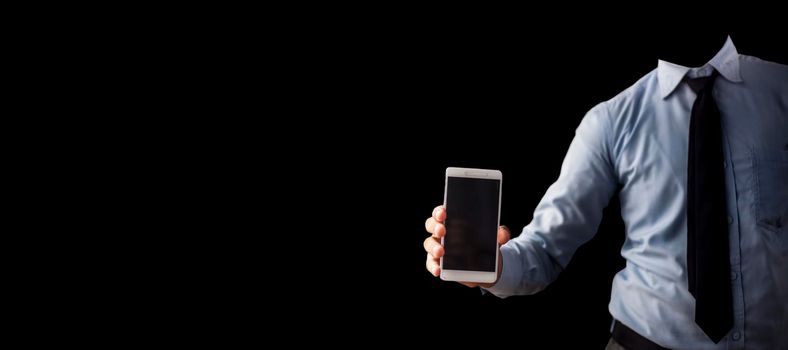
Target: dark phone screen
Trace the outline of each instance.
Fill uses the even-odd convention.
[[[446,235],[444,239],[445,254],[443,258],[443,269],[494,272],[497,252],[497,239],[500,180],[453,177],[448,177],[446,193]]]

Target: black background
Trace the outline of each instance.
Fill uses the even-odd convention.
[[[424,223],[435,206],[442,203],[446,166],[498,169],[503,172],[502,223],[511,228],[515,237],[531,219],[532,212],[549,185],[557,178],[563,157],[584,114],[597,103],[610,99],[656,67],[658,57],[689,66],[708,62],[731,34],[739,53],[788,64],[783,48],[787,38],[777,31],[725,25],[703,31],[644,33],[631,24],[601,31],[593,23],[575,24],[569,29],[527,23],[526,19],[466,16],[459,18],[405,16],[379,22],[375,19],[338,23],[332,30],[315,34],[307,44],[311,53],[326,59],[304,69],[317,83],[312,88],[327,92],[327,97],[316,100],[324,112],[315,127],[329,126],[345,132],[327,131],[308,156],[316,168],[337,170],[337,174],[307,179],[317,195],[320,208],[332,208],[304,228],[309,234],[305,268],[328,272],[300,274],[297,295],[312,308],[298,324],[302,327],[328,327],[340,321],[342,332],[331,334],[332,340],[353,340],[361,332],[379,341],[416,344],[426,337],[438,345],[465,339],[477,344],[513,343],[562,349],[580,343],[585,348],[602,349],[608,340],[611,318],[607,310],[612,278],[625,264],[619,253],[625,233],[616,197],[607,208],[596,236],[577,251],[568,267],[555,282],[539,294],[503,299],[433,277],[425,270]],[[307,204],[300,213],[314,213]]]

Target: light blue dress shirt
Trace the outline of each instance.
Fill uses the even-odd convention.
[[[489,291],[500,297],[536,293],[553,281],[569,262],[576,249],[596,233],[605,206],[620,186],[621,214],[626,226],[626,239],[621,251],[627,266],[614,277],[609,310],[613,317],[645,337],[664,347],[682,349],[788,349],[788,66],[738,54],[729,37],[720,52],[703,67],[689,68],[659,60],[657,68],[617,96],[592,108],[580,124],[563,163],[559,178],[547,191],[521,235],[502,246],[503,266],[501,279]],[[682,78],[709,76],[715,68],[721,75],[715,80],[714,95],[721,112],[725,163],[719,165],[725,175],[730,244],[731,283],[735,326],[718,344],[713,344],[694,322],[694,300],[687,287],[686,256],[686,192],[687,150],[690,113],[696,95]]]

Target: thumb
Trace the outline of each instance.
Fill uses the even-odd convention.
[[[498,231],[497,238],[498,243],[502,245],[509,241],[511,236],[510,231],[507,226],[503,225],[501,226],[500,226]]]

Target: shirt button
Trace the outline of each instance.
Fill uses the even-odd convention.
[[[723,163],[723,167],[726,168],[727,168],[727,161],[724,161]]]
[[[732,224],[733,220],[734,219],[730,216],[728,216],[727,219],[728,224]]]
[[[737,273],[733,271],[731,273],[731,280],[736,280],[737,278]]]
[[[732,333],[732,339],[736,341],[738,341],[741,337],[741,336],[740,332],[736,331]]]

